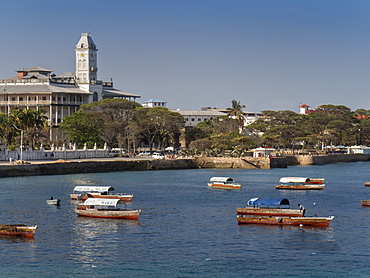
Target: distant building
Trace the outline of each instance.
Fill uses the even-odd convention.
[[[323,105],[317,106],[319,107],[312,109],[308,109],[311,107],[305,104],[299,106],[300,112],[298,113],[302,114],[306,114],[306,115],[316,112],[324,111],[328,111],[329,110],[325,110],[322,106]],[[329,111],[328,113],[330,113]]]
[[[222,112],[214,111],[207,111],[187,110],[174,110],[174,112],[176,112],[180,114],[184,117],[185,122],[185,126],[190,126],[194,127],[199,123],[209,119],[210,120],[216,117],[223,116],[227,115],[226,114]]]
[[[348,154],[370,154],[370,147],[364,146],[352,146],[348,147]]]
[[[160,107],[166,107],[167,102],[165,101],[159,100],[161,99],[152,98],[152,99],[145,101],[142,105],[142,106],[147,108]]]
[[[97,48],[91,37],[90,33],[82,33],[80,39],[75,48],[76,68],[76,72],[69,72],[58,75],[53,74],[52,70],[47,69],[37,66],[25,69],[16,70],[17,75],[9,78],[0,80],[0,113],[8,113],[16,107],[22,108],[35,109],[40,106],[46,113],[45,114],[53,126],[58,126],[64,117],[75,113],[81,105],[107,98],[123,98],[134,101],[141,96],[114,89],[113,85],[113,81],[104,82],[97,79]]]
[[[244,126],[247,126],[253,123],[259,118],[263,116],[263,114],[259,112],[243,112],[244,122]]]

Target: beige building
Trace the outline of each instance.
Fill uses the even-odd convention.
[[[40,106],[45,112],[52,126],[58,126],[64,117],[72,114],[78,110],[80,105],[108,98],[123,98],[134,101],[141,96],[114,89],[113,85],[113,81],[104,82],[97,79],[97,48],[91,37],[90,33],[83,33],[75,48],[76,66],[76,71],[64,73],[57,75],[53,74],[53,71],[37,66],[25,69],[16,70],[17,75],[9,78],[0,80],[0,113],[8,113],[16,107],[22,108],[35,109]]]

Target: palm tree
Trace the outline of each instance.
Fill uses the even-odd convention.
[[[46,143],[47,134],[46,133],[48,125],[47,118],[44,114],[44,111],[39,107],[35,110],[31,110],[26,108],[22,110],[18,108],[13,109],[9,115],[9,119],[10,123],[18,132],[20,131],[24,133],[24,143],[30,145],[34,148],[36,144]],[[19,141],[19,135],[18,138]]]
[[[240,102],[241,101],[232,100],[231,105],[232,103],[232,107],[226,109],[229,111],[228,116],[238,121],[240,127],[240,131],[242,131],[244,124],[244,119],[243,112],[241,109],[246,107],[245,105],[241,105]]]

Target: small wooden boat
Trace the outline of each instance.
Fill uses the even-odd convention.
[[[229,177],[212,177],[210,180],[209,184],[208,182],[208,187],[212,188],[221,189],[239,189],[241,188],[241,184],[235,182],[233,178]]]
[[[60,199],[48,199],[50,200],[46,200],[46,203],[49,205],[54,205],[59,206],[60,204]]]
[[[370,206],[370,200],[361,200],[362,207],[363,206]]]
[[[266,225],[295,226],[306,227],[304,226],[313,227],[328,227],[331,222],[334,218],[334,216],[326,217],[290,217],[260,216],[251,216],[237,215],[238,224],[259,224]]]
[[[246,215],[251,215],[274,216],[289,216],[302,217],[304,212],[299,209],[290,209],[290,203],[288,199],[284,198],[266,199],[256,198],[252,198],[247,202],[247,207],[243,208],[236,208],[237,214]]]
[[[370,187],[370,182],[364,182],[365,187]]]
[[[74,192],[70,194],[71,199],[76,200],[81,193],[87,193],[87,195],[85,196],[81,196],[81,200],[85,200],[89,197],[88,194],[96,198],[118,199],[120,199],[126,202],[127,202],[131,201],[134,195],[133,194],[121,193],[113,193],[111,192],[115,189],[111,186],[76,186],[73,191]]]
[[[324,189],[325,185],[324,183],[325,179],[323,178],[313,178],[293,177],[284,177],[279,180],[281,184],[274,187],[277,189],[298,190],[320,190]]]
[[[138,220],[139,216],[141,212],[141,209],[136,210],[122,209],[118,207],[117,208],[118,204],[126,204],[120,199],[116,199],[94,198],[89,198],[83,203],[78,205],[76,211],[77,215],[81,216],[102,218],[125,219],[134,220]]]
[[[37,227],[37,225],[28,226],[23,224],[0,224],[0,235],[15,236],[20,236],[33,237],[36,231]]]

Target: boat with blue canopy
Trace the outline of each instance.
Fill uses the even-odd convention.
[[[303,216],[303,211],[299,209],[290,209],[290,201],[286,198],[252,198],[247,202],[247,206],[244,208],[237,208],[236,211],[238,215],[256,215],[279,216],[291,216],[295,217],[299,216]]]

